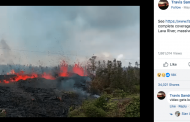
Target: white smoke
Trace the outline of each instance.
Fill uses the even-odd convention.
[[[77,81],[76,81],[72,79],[67,79],[69,80],[62,80],[60,85],[58,86],[59,88],[57,89],[62,90],[68,92],[68,91],[76,93],[80,96],[79,97],[85,98],[91,95],[90,94],[89,92],[88,94],[86,90],[85,92],[82,88],[78,88],[74,86]],[[89,78],[83,78],[87,80],[85,81],[89,81],[91,79]]]
[[[123,54],[120,54],[117,56],[117,60],[119,60],[123,59]]]

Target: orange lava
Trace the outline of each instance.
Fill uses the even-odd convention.
[[[39,76],[35,73],[31,73],[33,74],[29,75],[24,74],[24,71],[20,71],[19,73],[15,73],[14,70],[11,70],[14,75],[16,75],[15,79],[14,77],[15,80],[13,81],[25,80],[31,78],[36,78]]]
[[[60,71],[59,76],[67,77],[68,75],[67,71],[68,73],[68,64],[64,61],[63,60],[60,64]],[[75,73],[81,76],[85,76],[87,75],[83,72],[85,72],[82,66],[79,66],[79,62],[78,64],[75,64],[72,70],[73,70],[73,73]]]
[[[67,70],[68,72],[68,63],[67,65],[65,61],[62,61],[60,64],[60,71],[59,76],[66,77],[68,76]]]
[[[3,80],[4,83],[16,82],[20,80],[24,80],[36,78],[41,77],[46,79],[55,80],[55,77],[54,77],[50,74],[44,72],[41,76],[38,76],[37,73],[27,74],[26,75],[24,71],[19,71],[21,72],[17,73],[13,70],[12,70],[8,73],[6,74],[9,75],[16,75],[13,79],[7,80]],[[67,77],[69,76],[68,71],[68,64],[64,61],[63,61],[60,63],[60,67],[58,76],[61,77]],[[79,66],[79,62],[78,64],[75,64],[72,70],[74,71],[72,72],[81,76],[87,76],[86,72],[85,74],[86,70],[86,67],[84,70],[82,66]],[[1,80],[0,83],[2,82]]]
[[[53,80],[55,80],[55,78],[49,74],[43,73],[42,76],[42,78]]]
[[[3,82],[7,84],[8,83],[10,82],[6,80],[3,80]]]
[[[75,64],[75,66],[73,68],[73,72],[81,76],[85,76],[84,73],[84,69],[80,66],[78,65],[80,64]]]

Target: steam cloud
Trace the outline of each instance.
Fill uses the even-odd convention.
[[[11,50],[7,43],[6,43],[4,39],[3,38],[0,42],[0,49],[1,47],[0,54],[0,62],[5,64],[6,63],[13,64],[13,58],[14,56],[11,52]]]

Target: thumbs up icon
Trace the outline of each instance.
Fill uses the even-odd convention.
[[[166,61],[163,65],[163,67],[168,67],[168,63]]]

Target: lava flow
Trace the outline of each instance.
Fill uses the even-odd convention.
[[[15,75],[15,77],[9,80],[3,80],[4,83],[15,82],[19,81],[20,80],[25,80],[31,78],[36,78],[39,76],[35,73],[33,73],[30,75],[24,74],[24,71],[19,71],[21,72],[17,73],[13,70],[12,69],[10,73],[7,73],[7,75]]]
[[[32,72],[34,73],[29,74],[25,74],[25,72],[23,71],[19,71],[21,72],[17,73],[13,70],[12,70],[8,73],[6,74],[9,75],[15,75],[15,77],[9,80],[3,80],[4,83],[15,82],[16,80],[16,82],[20,80],[24,80],[36,78],[43,78],[53,80],[55,80],[55,76],[54,78],[52,75],[45,72],[41,75],[37,75],[39,74]],[[58,72],[59,72],[58,75],[60,77],[67,77],[69,76],[68,71],[68,64],[64,61],[63,60],[60,64],[60,68]],[[72,72],[81,76],[87,76],[86,72],[86,68],[85,67],[85,71],[82,66],[79,66],[79,62],[78,64],[75,64],[72,69],[74,71]]]
[[[43,73],[41,77],[46,79],[55,80],[55,78],[49,74]]]

